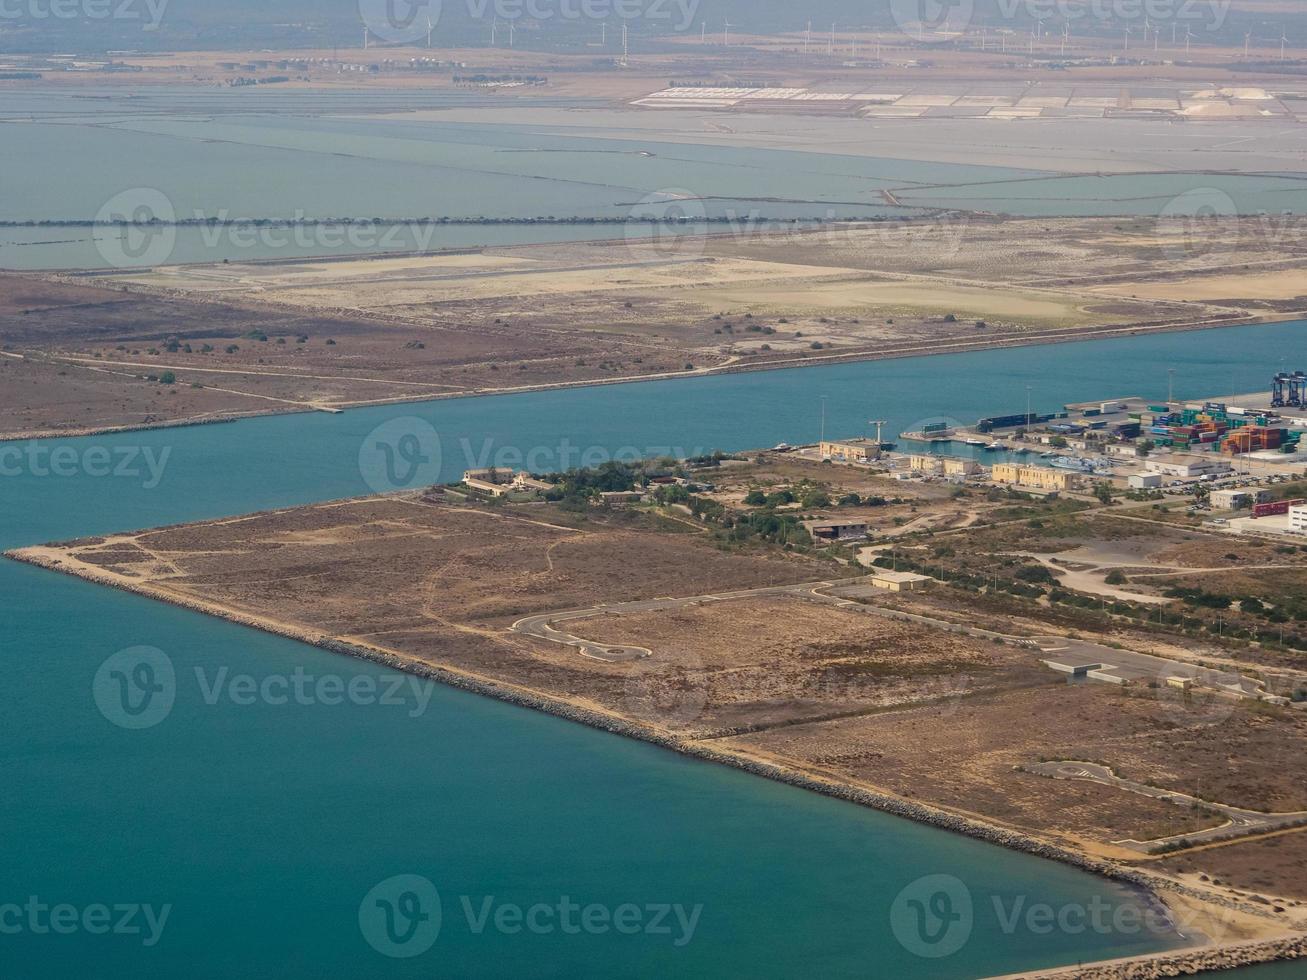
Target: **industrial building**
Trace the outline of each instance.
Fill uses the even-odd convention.
[[[1074,486],[1075,475],[1068,471],[1007,463],[1000,463],[993,467],[992,478],[995,483],[1045,491],[1066,491]]]
[[[881,444],[873,440],[859,438],[840,441],[821,441],[819,447],[821,458],[835,460],[848,463],[867,463],[879,459],[881,454]]]
[[[1251,509],[1254,505],[1265,503],[1271,499],[1272,495],[1270,490],[1262,488],[1213,490],[1209,496],[1209,503],[1213,509],[1224,510],[1230,510]]]
[[[1199,479],[1206,476],[1219,476],[1233,473],[1233,466],[1229,461],[1211,456],[1176,456],[1163,459],[1149,459],[1144,464],[1145,471],[1167,477],[1186,480]]]
[[[1128,475],[1127,484],[1129,489],[1158,489],[1162,484],[1163,480],[1161,475],[1157,473],[1144,473]]]

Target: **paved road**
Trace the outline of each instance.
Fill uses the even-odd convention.
[[[1026,767],[1027,771],[1057,779],[1079,779],[1119,788],[1161,801],[1187,808],[1196,808],[1224,816],[1227,822],[1218,827],[1151,841],[1124,840],[1113,843],[1146,853],[1154,851],[1161,845],[1180,843],[1194,845],[1276,831],[1307,822],[1307,811],[1284,813],[1264,813],[1202,800],[1182,793],[1166,790],[1118,777],[1109,767],[1087,762],[1064,761],[1035,764]]]

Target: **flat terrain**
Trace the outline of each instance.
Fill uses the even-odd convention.
[[[471,505],[448,492],[348,501],[24,550],[25,559],[317,641],[340,640],[599,712],[690,742],[982,818],[1092,854],[1153,864],[1174,874],[1227,876],[1234,888],[1305,899],[1295,864],[1254,861],[1240,874],[1228,869],[1225,848],[1269,848],[1258,840],[1194,850],[1176,858],[1149,857],[1115,842],[1155,840],[1220,827],[1223,819],[1200,807],[1182,807],[1116,786],[1037,775],[1023,768],[1060,759],[1108,765],[1122,779],[1243,808],[1279,812],[1307,810],[1299,762],[1307,748],[1307,718],[1301,711],[1251,702],[1213,702],[1143,685],[1072,684],[1046,668],[1029,635],[1057,633],[1056,616],[1033,604],[1004,615],[1000,596],[971,596],[951,588],[898,596],[844,581],[858,572],[819,553],[757,545],[726,547],[711,526],[656,508],[570,510],[551,504]],[[745,486],[815,488],[814,474],[827,474],[829,490],[875,492],[881,479],[862,471],[775,459],[720,469],[718,499],[731,501]],[[1180,549],[1172,558],[1207,559],[1185,535],[1165,530],[1146,550]],[[1166,653],[1164,640],[1121,629],[1103,639]],[[911,499],[878,508],[952,506],[919,485]],[[553,616],[558,627],[529,634],[514,627]],[[1120,550],[1129,536],[1101,544]]]
[[[1104,331],[1228,322],[1286,315],[1303,306],[1289,284],[1303,272],[1300,219],[1282,219],[1271,236],[1260,221],[1214,223],[1195,250],[1187,223],[1116,219],[1001,220],[978,215],[942,214],[910,222],[867,223],[785,233],[754,231],[659,240],[550,244],[380,258],[176,266],[99,275],[0,276],[0,349],[7,383],[0,387],[1,437],[102,428],[641,378],[926,353],[1058,339]]]

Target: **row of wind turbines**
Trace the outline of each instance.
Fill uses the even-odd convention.
[[[1144,19],[1142,44],[1146,49],[1151,32],[1154,52],[1160,52],[1162,27]],[[1037,41],[1047,36],[1043,22],[1038,20],[1032,27],[1029,38],[1029,52],[1033,53]],[[833,57],[837,49],[837,23],[832,22],[825,46],[827,55]],[[1070,21],[1063,24],[1060,40],[1060,51],[1064,56],[1071,41]],[[499,18],[495,16],[490,27],[489,46],[498,48],[500,31]],[[813,49],[813,27],[810,19],[804,32],[803,53],[808,55]],[[621,27],[622,45],[622,65],[626,64],[629,53],[629,37],[627,24]],[[723,47],[730,47],[732,28],[737,26],[724,18],[721,41]],[[1283,27],[1278,41],[1280,46],[1279,59],[1286,60],[1288,42],[1287,31]],[[1183,39],[1186,56],[1190,54],[1194,37],[1192,25],[1187,25]],[[1129,52],[1134,29],[1127,24],[1123,29],[1123,51]],[[999,31],[996,51],[1007,52],[1009,33]],[[507,20],[508,48],[515,48],[515,21]],[[427,17],[426,48],[433,48],[434,22]],[[990,50],[987,26],[980,29],[980,51]],[[1171,22],[1171,49],[1178,49],[1178,23]],[[1248,59],[1251,49],[1252,31],[1244,34],[1243,56]],[[363,29],[363,46],[366,51],[371,47],[371,31],[366,24]],[[607,21],[601,23],[601,46],[607,48]],[[708,44],[707,21],[701,23],[701,44]],[[856,36],[851,39],[850,49],[853,59],[857,58],[858,40]],[[875,42],[876,59],[880,61],[881,41],[878,35]],[[918,39],[923,40],[924,36],[919,29]]]

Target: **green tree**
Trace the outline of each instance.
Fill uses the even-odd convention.
[[[810,509],[821,508],[830,506],[831,502],[828,493],[820,488],[810,488],[804,492],[801,501],[801,505],[806,509]]]

